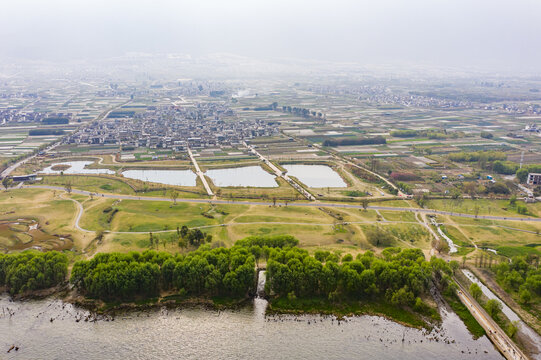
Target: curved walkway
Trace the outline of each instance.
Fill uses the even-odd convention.
[[[85,229],[81,227],[80,227],[79,223],[81,218],[84,213],[84,209],[81,203],[78,201],[74,199],[70,198],[66,198],[66,200],[70,200],[75,203],[78,208],[78,212],[74,222],[74,227],[78,230],[84,232],[89,232],[87,233],[96,232],[94,231]]]

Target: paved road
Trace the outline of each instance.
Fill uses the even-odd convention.
[[[423,214],[448,215],[459,217],[476,219],[499,220],[526,221],[541,222],[541,218],[511,217],[484,215],[477,216],[470,214],[459,213],[429,209],[412,208],[408,207],[372,206],[368,205],[367,209],[419,213]],[[74,189],[71,193],[85,195],[92,195],[111,199],[128,200],[155,201],[160,201],[171,202],[171,200],[163,197],[151,197],[114,194],[99,194],[87,191]],[[224,200],[196,199],[177,199],[176,202],[197,203],[227,204],[246,205],[254,205],[271,206],[270,202],[246,201]],[[325,203],[321,202],[317,203],[311,202],[289,202],[287,206],[301,207],[329,207],[340,208],[363,209],[362,205],[342,203]],[[24,185],[23,188],[35,188],[62,191],[66,190],[62,187],[58,186],[40,185]],[[276,206],[286,206],[284,203],[277,202]]]
[[[0,174],[0,179],[2,179],[10,175],[15,169],[29,161],[37,156],[39,154],[35,153],[37,154],[32,155],[17,162],[7,168],[2,172]],[[60,144],[60,141],[49,146],[44,150],[45,152],[49,151],[53,149]]]
[[[225,223],[201,226],[193,228],[203,229],[217,227],[221,227],[243,225],[252,225],[256,224],[265,225],[301,225],[324,226],[344,225],[351,224],[371,224],[378,223],[378,221],[362,221],[352,222],[330,223],[318,223],[296,222],[265,222],[243,222]],[[84,208],[80,202],[71,198],[65,198],[75,203],[78,209],[77,215],[74,221],[74,227],[79,230],[84,232],[91,233],[95,231],[82,228],[79,223],[81,218],[84,213]],[[129,231],[130,232],[120,231],[104,231],[108,233],[129,234],[146,234],[150,231],[139,232]],[[386,220],[383,222],[390,223],[417,224],[416,222],[400,221],[388,221]],[[176,232],[176,229],[171,229],[169,230],[163,230],[151,231],[154,233],[159,233]],[[77,192],[73,191],[71,192],[75,193]]]
[[[506,359],[513,360],[526,360],[528,358],[521,350],[503,331],[485,311],[467,292],[455,278],[456,283],[459,285],[459,290],[457,290],[457,294],[466,307],[467,307],[478,322],[485,330],[488,336],[494,344],[505,357]]]
[[[269,166],[274,172],[276,176],[282,178],[296,190],[302,195],[309,200],[316,200],[314,196],[307,191],[298,184],[286,174],[279,169],[271,162],[256,150],[253,146],[249,145],[245,142],[243,142],[244,146],[251,152],[256,155],[259,159]]]
[[[386,178],[377,173],[357,164],[351,160],[346,158],[345,156],[342,156],[329,152],[330,155],[335,158],[343,161],[350,165],[351,165],[364,171],[380,179],[385,182],[388,186],[397,190],[398,192],[398,196],[403,197],[405,197],[405,194],[400,191],[397,186],[390,181]]]
[[[205,177],[203,172],[200,169],[196,160],[192,153],[191,149],[188,148],[187,150],[191,160],[195,168],[197,174],[201,180],[203,185],[209,196],[214,196],[214,194],[211,189]]]

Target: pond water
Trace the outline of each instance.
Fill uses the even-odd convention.
[[[281,166],[286,169],[288,175],[294,176],[307,186],[313,188],[338,187],[347,187],[347,185],[338,173],[334,171],[331,167],[323,165],[305,165],[289,164]]]
[[[470,271],[466,269],[461,270],[467,278],[471,281],[479,285],[481,289],[483,294],[489,299],[494,299],[498,301],[502,304],[502,312],[510,321],[514,321],[518,322],[519,326],[519,332],[531,342],[537,349],[536,354],[533,355],[535,359],[541,359],[541,336],[537,333],[525,323],[522,320],[514,311],[510,308],[495,294],[486,286]]]
[[[114,171],[107,169],[90,169],[84,168],[88,165],[92,164],[94,161],[70,161],[66,162],[56,163],[38,172],[40,173],[49,174],[60,174],[62,171],[60,170],[53,170],[52,167],[59,165],[65,165],[70,167],[65,170],[63,170],[63,174],[110,174],[114,175],[115,173]]]
[[[185,186],[196,186],[196,174],[190,170],[159,170],[150,169],[146,170],[127,170],[122,173],[123,177],[139,180],[158,183],[170,185]]]
[[[340,322],[331,317],[311,316],[265,316],[266,300],[257,297],[251,305],[237,310],[217,311],[198,309],[166,309],[120,314],[112,319],[84,322],[89,313],[55,299],[13,302],[3,295],[0,299],[0,351],[6,359],[163,359],[365,359],[476,359],[503,359],[485,336],[474,341],[463,324],[454,313],[442,312],[443,322],[441,328],[429,332],[408,328],[382,318],[371,316],[353,317]],[[12,345],[19,346],[19,351],[6,352]]]
[[[211,179],[216,186],[225,187],[278,187],[278,183],[276,182],[275,177],[264,170],[259,166],[245,166],[247,167],[228,168],[207,170],[205,174]]]

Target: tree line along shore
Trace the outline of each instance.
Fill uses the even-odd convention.
[[[97,310],[110,308],[110,304],[153,304],[196,302],[223,304],[240,304],[256,294],[258,268],[267,268],[265,291],[271,312],[320,313],[340,315],[369,314],[381,315],[407,325],[417,327],[429,327],[440,320],[436,305],[429,293],[432,286],[452,297],[456,286],[452,279],[453,272],[460,266],[455,260],[449,263],[434,257],[427,261],[420,249],[386,248],[379,256],[369,251],[354,258],[349,253],[341,257],[326,251],[316,251],[312,256],[306,250],[298,248],[298,240],[289,235],[276,236],[253,236],[240,240],[231,248],[216,247],[206,244],[191,252],[176,255],[152,250],[126,253],[100,253],[88,260],[79,260],[74,263],[68,280],[69,259],[64,253],[28,251],[20,253],[0,255],[0,285],[13,295],[30,294],[37,291],[69,284],[73,286],[71,297],[75,296],[93,304]]]

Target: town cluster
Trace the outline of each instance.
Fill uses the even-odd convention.
[[[174,151],[184,151],[187,147],[194,148],[203,148],[221,146],[234,146],[252,138],[264,136],[272,136],[278,134],[278,123],[261,120],[238,119],[233,111],[226,104],[210,103],[201,103],[193,106],[174,106],[152,107],[143,112],[131,114],[127,112],[111,113],[106,119],[88,124],[66,138],[65,142],[72,144],[112,144],[136,148],[141,147],[170,149]]]

